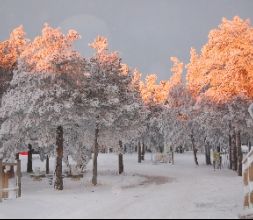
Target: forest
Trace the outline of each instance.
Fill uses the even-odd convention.
[[[12,31],[9,38],[0,43],[0,159],[7,161],[12,161],[16,159],[18,153],[27,150],[27,146],[36,151],[42,151],[47,158],[56,156],[55,179],[54,187],[58,190],[63,190],[62,166],[69,163],[69,156],[73,159],[79,169],[83,170],[89,161],[93,159],[93,173],[92,184],[97,186],[98,168],[97,159],[102,147],[110,147],[119,156],[119,173],[124,173],[124,145],[129,144],[135,146],[139,153],[139,163],[144,150],[165,153],[174,152],[179,146],[192,150],[192,162],[198,165],[198,152],[205,152],[206,165],[212,165],[211,151],[219,149],[229,156],[229,168],[242,177],[242,145],[248,145],[251,149],[253,121],[248,110],[253,101],[253,29],[249,20],[244,20],[239,17],[235,17],[231,20],[224,18],[218,27],[210,31],[207,42],[199,52],[193,48],[189,51],[190,55],[190,60],[188,64],[182,63],[178,57],[169,58],[172,64],[171,71],[168,70],[168,80],[159,81],[156,74],[141,73],[138,68],[134,68],[124,63],[118,52],[110,50],[108,41],[105,37],[99,36],[89,45],[95,51],[91,57],[86,57],[74,49],[74,43],[82,38],[76,30],[70,30],[65,34],[58,28],[45,24],[40,35],[31,40],[28,39],[23,26],[18,27]]]

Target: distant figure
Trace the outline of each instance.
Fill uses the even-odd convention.
[[[217,149],[213,151],[213,162],[214,170],[216,170],[216,168],[219,169],[217,168],[221,169],[221,157],[220,148],[217,148]]]

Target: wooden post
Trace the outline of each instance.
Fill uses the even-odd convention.
[[[1,158],[0,160],[0,204],[2,202],[3,194],[2,195],[3,185],[3,164]]]
[[[17,184],[18,188],[17,195],[18,198],[21,197],[21,160],[18,160],[17,163]]]

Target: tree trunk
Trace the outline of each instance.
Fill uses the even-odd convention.
[[[171,162],[173,166],[175,164],[174,151],[172,147],[170,147],[171,155]]]
[[[241,145],[241,134],[239,130],[237,133],[236,131],[236,138],[237,154],[237,159],[238,157],[237,161],[238,165],[237,166],[237,170],[238,176],[242,176],[242,165],[243,157]]]
[[[97,185],[97,181],[98,167],[98,162],[97,164],[98,159],[99,147],[98,143],[99,129],[98,124],[96,124],[95,134],[94,149],[93,165],[93,174],[92,183],[95,187]]]
[[[28,147],[28,154],[27,169],[27,173],[33,173],[33,166],[32,155],[33,151],[32,153],[33,149],[32,151],[32,145],[29,144]]]
[[[232,136],[231,146],[232,146],[231,150],[232,162],[232,169],[233,171],[237,171],[237,151],[236,147],[237,149],[236,144],[236,136],[235,131]]]
[[[60,126],[57,128],[56,145],[57,146],[56,153],[57,153],[56,160],[56,168],[55,173],[56,177],[54,187],[57,190],[63,190],[63,182],[62,169],[63,151],[63,128],[64,127]]]
[[[141,149],[141,160],[144,161],[145,159],[145,145],[143,141]]]
[[[206,164],[207,166],[212,165],[211,159],[211,155],[210,148],[209,144],[206,144],[205,147],[205,152],[206,160]]]
[[[141,163],[142,161],[142,159],[141,150],[142,152],[141,148],[141,144],[142,143],[138,142],[138,163]]]
[[[251,142],[249,140],[248,144],[249,152],[251,151],[252,145],[251,147]]]
[[[21,161],[19,158],[17,161],[17,183],[18,189],[17,194],[16,194],[19,199],[21,196],[22,191],[21,186],[22,188],[21,180],[22,176],[21,169]]]
[[[199,166],[197,155],[198,150],[197,149],[195,145],[195,141],[193,135],[191,135],[191,139],[193,151],[195,164],[198,166]]]
[[[50,166],[49,161],[49,157],[47,154],[46,163],[46,174],[50,174]]]
[[[232,154],[232,138],[230,134],[229,135],[229,169],[233,170],[231,169],[233,169],[233,164],[232,157],[233,159]]]
[[[120,147],[119,151],[120,149],[119,156],[119,174],[122,174],[124,171],[123,154],[122,150],[123,152],[123,146],[122,141],[119,141],[119,149]]]
[[[122,153],[127,153],[128,150],[126,145],[124,145],[124,152]]]

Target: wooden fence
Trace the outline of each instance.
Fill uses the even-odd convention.
[[[0,161],[0,203],[2,202],[4,198],[8,198],[8,195],[10,191],[15,191],[16,193],[16,198],[21,197],[21,161],[19,160],[15,163],[4,163],[1,159]],[[4,170],[5,166],[16,167],[16,175],[15,173],[16,181],[16,187],[10,188],[9,187],[9,181],[11,173],[5,173]]]
[[[253,150],[251,150],[251,151],[246,157],[243,161],[243,175],[244,193],[244,204],[243,202],[244,209],[241,215],[241,218],[244,219],[252,219],[253,217]]]

